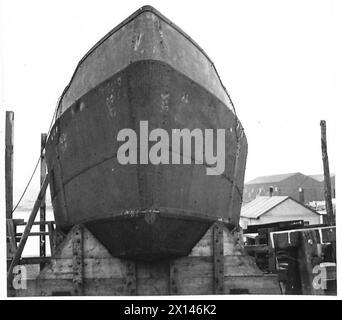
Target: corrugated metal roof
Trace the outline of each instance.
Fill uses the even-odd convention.
[[[244,205],[241,210],[241,217],[256,219],[284,201],[290,198],[289,196],[260,196],[258,197],[252,201]]]
[[[256,178],[246,183],[246,185],[255,184],[270,183],[279,182],[288,178],[294,175],[298,174],[298,172],[296,173],[292,173],[275,175],[263,176]]]

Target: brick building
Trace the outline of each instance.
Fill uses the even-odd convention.
[[[289,196],[298,201],[306,203],[310,201],[319,201],[324,200],[324,182],[320,181],[318,175],[312,176],[308,176],[298,172],[296,173],[280,174],[278,175],[262,176],[245,183],[244,189],[243,200],[244,203],[250,202],[258,196],[264,196],[269,195],[271,187],[274,196]],[[332,180],[333,190],[335,185]]]

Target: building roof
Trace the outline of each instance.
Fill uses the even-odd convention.
[[[255,184],[273,183],[282,181],[288,178],[297,174],[299,173],[297,172],[295,173],[291,173],[274,175],[262,176],[256,178],[246,183],[246,185]]]
[[[259,196],[257,198],[243,206],[242,205],[241,213],[241,217],[256,219],[270,210],[276,206],[283,202],[289,198],[289,196]]]
[[[256,219],[268,212],[272,209],[288,199],[290,199],[295,202],[309,210],[317,214],[319,214],[320,213],[306,206],[292,198],[288,196],[260,196],[258,197],[252,201],[242,206],[241,211],[241,217],[243,217],[251,219]]]
[[[317,174],[313,175],[310,175],[308,176],[320,182],[323,182],[324,180],[324,175],[322,174]],[[335,177],[335,174],[333,173],[331,174],[330,175],[331,178]]]

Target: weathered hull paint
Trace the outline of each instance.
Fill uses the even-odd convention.
[[[148,259],[187,255],[215,219],[222,219],[233,226],[237,226],[239,221],[247,148],[247,142],[241,125],[231,107],[230,101],[210,60],[191,40],[151,7],[144,7],[106,37],[83,58],[60,100],[58,116],[49,136],[46,151],[48,168],[51,173],[51,195],[57,227],[68,229],[76,224],[84,223],[114,256]],[[154,165],[150,164],[120,165],[116,157],[118,148],[122,143],[115,138],[121,129],[130,128],[138,133],[141,120],[148,120],[150,129],[159,128],[165,129],[171,135],[171,129],[226,129],[225,172],[221,175],[206,175],[206,165],[192,164],[172,164]]]

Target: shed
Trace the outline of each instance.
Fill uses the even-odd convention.
[[[321,215],[317,212],[288,196],[260,196],[242,207],[240,219],[240,224],[245,230],[248,225],[263,224],[284,221],[302,220],[310,224],[318,224],[322,223]]]

